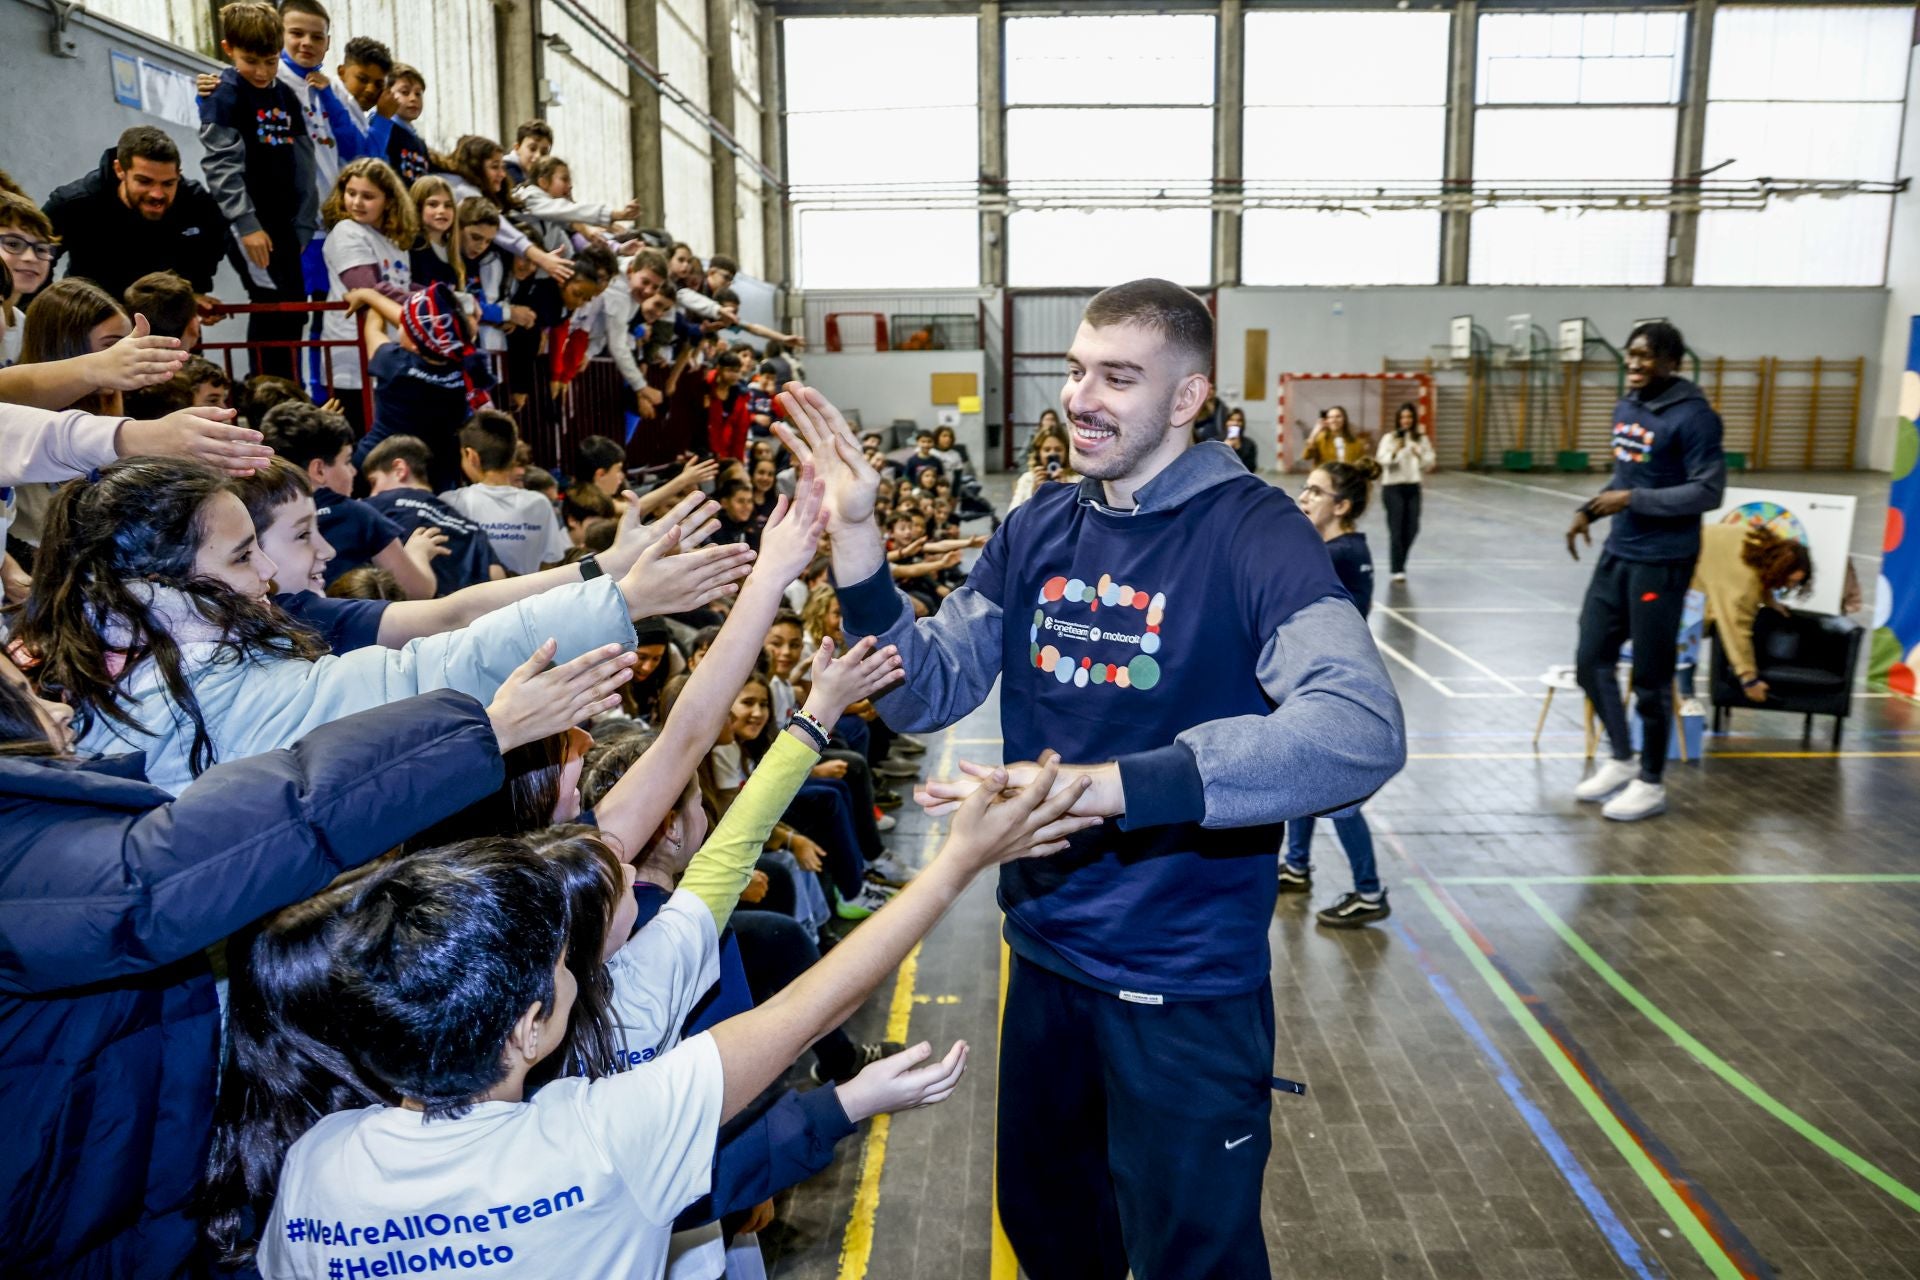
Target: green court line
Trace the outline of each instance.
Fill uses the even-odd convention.
[[[1512,887],[1582,960],[1586,962],[1611,988],[1676,1043],[1751,1102],[1911,1210],[1920,1211],[1920,1193],[1913,1190],[1797,1114],[1704,1045],[1626,980],[1527,885],[1519,884]]]
[[[1681,1233],[1695,1249],[1711,1273],[1720,1280],[1742,1280],[1742,1272],[1598,1094],[1594,1085],[1586,1078],[1509,983],[1502,976],[1425,879],[1416,875],[1410,883],[1511,1017],[1635,1173]]]
[[[1538,885],[1789,885],[1812,884],[1920,884],[1920,873],[1783,873],[1776,874],[1565,875],[1469,876],[1437,877],[1438,882],[1449,885],[1509,886]]]

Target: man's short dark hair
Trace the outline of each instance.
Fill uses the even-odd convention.
[[[714,367],[718,370],[738,370],[743,366],[739,356],[731,351],[721,353],[714,359]]]
[[[589,481],[601,471],[609,467],[625,467],[625,449],[618,443],[605,436],[591,435],[582,440],[576,449],[576,480]]]
[[[541,139],[551,143],[554,137],[552,128],[543,119],[531,119],[520,124],[516,129],[515,146],[530,137]]]
[[[349,65],[371,66],[386,74],[391,72],[394,62],[393,55],[385,44],[370,37],[358,36],[348,40],[344,50],[344,64]]]
[[[1182,372],[1207,374],[1211,372],[1214,342],[1214,321],[1205,303],[1190,291],[1163,279],[1147,278],[1116,285],[1100,292],[1087,304],[1082,319],[1095,329],[1119,325],[1135,325],[1155,330],[1186,367]]]
[[[198,304],[192,285],[185,279],[172,271],[159,271],[142,276],[128,286],[124,298],[129,313],[146,316],[153,335],[182,339],[198,312]]]
[[[416,436],[402,434],[386,437],[365,456],[360,468],[364,473],[373,474],[389,471],[398,460],[407,462],[415,478],[425,480],[430,469],[432,452],[425,442]]]
[[[1635,327],[1628,337],[1628,346],[1640,338],[1645,338],[1654,357],[1678,363],[1684,359],[1687,348],[1683,336],[1676,326],[1666,321],[1648,321]]]
[[[488,472],[504,470],[512,466],[518,445],[517,423],[511,415],[496,409],[481,409],[463,426],[459,434],[459,443],[463,449],[471,449],[475,452],[479,468]]]
[[[707,261],[707,270],[712,271],[722,271],[730,275],[737,275],[739,271],[738,263],[733,257],[715,252]]]
[[[922,439],[931,440],[935,439],[935,431],[921,426],[916,432],[916,441]]]
[[[462,842],[401,860],[367,880],[338,918],[333,946],[338,1033],[387,1091],[420,1102],[428,1119],[458,1116],[507,1076],[507,1040],[529,1007],[538,1004],[544,1017],[555,1007],[554,973],[568,938],[568,900],[557,875],[520,839],[492,837]]]
[[[724,503],[736,494],[743,492],[751,493],[751,485],[748,481],[733,480],[719,486],[715,494],[715,500]]]
[[[329,466],[338,458],[342,449],[351,446],[355,439],[353,429],[343,416],[325,411],[302,398],[278,403],[261,417],[258,427],[265,438],[264,442],[278,456],[303,469],[316,459]]]
[[[146,159],[159,164],[171,164],[179,168],[182,159],[177,146],[165,131],[151,126],[135,126],[124,131],[117,142],[114,158],[123,171],[130,170],[133,160]]]

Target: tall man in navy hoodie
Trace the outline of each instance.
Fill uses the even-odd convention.
[[[781,399],[829,484],[833,570],[847,630],[902,646],[909,681],[876,703],[890,727],[911,733],[950,725],[982,703],[998,678],[1006,759],[1032,762],[1051,749],[1072,763],[1059,784],[1091,779],[1076,809],[1113,820],[1074,838],[1069,852],[1004,868],[998,891],[1014,959],[1002,1030],[998,1121],[1000,1214],[1023,1267],[1036,1280],[1269,1276],[1260,1218],[1262,1176],[1269,1149],[1274,1025],[1266,934],[1276,896],[1275,859],[1286,819],[1344,809],[1374,793],[1405,760],[1400,705],[1366,626],[1341,587],[1310,524],[1285,494],[1251,475],[1221,443],[1192,444],[1190,426],[1208,396],[1214,324],[1201,300],[1165,280],[1140,280],[1108,289],[1090,302],[1071,350],[1061,400],[1079,485],[1046,485],[999,528],[963,586],[917,624],[891,581],[872,513],[878,479],[841,416],[816,392],[795,386]],[[928,785],[929,811],[943,812],[975,781]]]
[[[1677,375],[1687,347],[1678,328],[1663,322],[1648,322],[1632,331],[1626,353],[1626,394],[1615,407],[1612,442],[1616,466],[1606,489],[1579,509],[1566,536],[1569,552],[1578,560],[1577,539],[1591,543],[1591,522],[1614,518],[1582,608],[1576,661],[1578,680],[1606,729],[1612,756],[1575,789],[1577,800],[1604,803],[1606,818],[1631,822],[1663,812],[1667,803],[1662,776],[1671,726],[1671,691],[1682,612],[1700,547],[1701,516],[1720,505],[1726,483],[1721,420],[1696,385]],[[1615,669],[1624,641],[1633,646],[1631,681],[1645,745],[1637,766]]]

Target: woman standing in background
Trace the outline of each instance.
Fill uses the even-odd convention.
[[[1388,521],[1391,582],[1406,582],[1406,559],[1419,531],[1422,502],[1422,475],[1436,464],[1433,445],[1419,425],[1417,407],[1407,402],[1397,410],[1394,429],[1382,436],[1376,458],[1381,470],[1382,498]]]

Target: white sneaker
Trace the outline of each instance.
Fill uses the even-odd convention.
[[[1408,580],[1405,571],[1391,574],[1390,580],[1394,583],[1404,583]]]
[[[1582,802],[1596,802],[1606,799],[1639,777],[1636,759],[1618,760],[1607,758],[1593,774],[1575,787],[1574,794],[1576,799]]]
[[[1666,808],[1666,789],[1662,784],[1649,783],[1636,777],[1625,789],[1605,804],[1601,812],[1605,818],[1620,821],[1635,821],[1662,813]]]
[[[896,819],[890,814],[881,813],[876,816],[875,820],[876,830],[882,833],[889,832],[895,829],[897,825]]]

